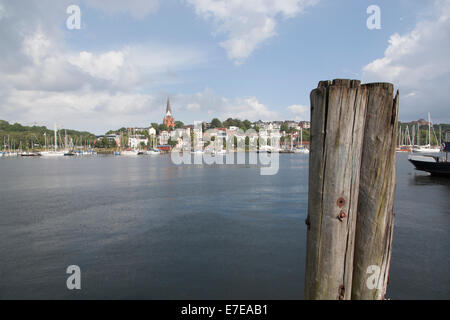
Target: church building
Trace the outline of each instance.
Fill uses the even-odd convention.
[[[163,120],[163,125],[164,123],[167,127],[168,128],[172,128],[172,130],[175,126],[175,121],[172,115],[172,109],[171,111],[170,101],[168,97],[167,103],[166,112],[165,116]]]

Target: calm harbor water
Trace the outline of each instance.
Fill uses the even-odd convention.
[[[308,156],[299,154],[280,154],[280,170],[276,176],[261,176],[258,167],[246,165],[222,166],[175,166],[169,156],[115,157],[109,156],[44,159],[32,158],[0,159],[0,299],[86,299],[97,298],[120,299],[303,299],[307,198]],[[398,154],[397,168],[396,223],[388,297],[394,299],[450,299],[450,179],[433,178],[414,170],[407,160],[407,154]],[[69,291],[66,287],[66,268],[70,265],[79,265],[82,273],[82,290]]]

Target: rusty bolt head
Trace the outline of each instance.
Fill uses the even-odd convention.
[[[338,218],[341,222],[342,221],[347,217],[347,214],[343,211],[341,209],[341,211],[338,216]]]
[[[345,291],[345,287],[342,285],[340,285],[338,290],[339,296],[338,295],[339,300],[344,300]]]
[[[344,207],[345,203],[345,199],[341,197],[341,199],[340,197],[337,201],[337,206],[340,208]]]

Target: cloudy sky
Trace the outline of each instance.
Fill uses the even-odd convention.
[[[309,94],[319,80],[342,78],[393,82],[401,91],[400,120],[426,118],[429,111],[436,123],[450,122],[450,0],[171,0],[0,0],[0,119],[31,125],[35,123],[52,127],[55,122],[62,126],[99,133],[124,126],[147,126],[152,122],[161,122],[167,97],[170,96],[175,118],[186,123],[218,117],[223,120],[229,117],[254,120],[309,120]],[[381,7],[381,30],[369,30],[366,25],[368,6],[373,4]],[[69,16],[67,9],[72,4],[81,8],[81,29],[67,29],[66,22]]]

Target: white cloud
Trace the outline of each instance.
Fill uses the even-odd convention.
[[[229,118],[229,117],[242,119],[243,120],[247,119],[250,120],[272,120],[278,118],[278,112],[272,111],[266,106],[259,102],[256,97],[249,97],[247,98],[238,98],[230,101],[226,100],[223,112],[223,118]]]
[[[2,4],[0,2],[0,20],[4,17],[5,13],[5,10]]]
[[[148,126],[152,122],[161,122],[165,109],[166,93],[144,94],[93,90],[89,88],[71,92],[64,91],[60,92],[32,90],[10,90],[0,105],[1,114],[5,119],[30,125],[35,122],[52,127],[55,122],[65,127],[88,131],[100,134],[112,129],[131,126]],[[216,95],[209,88],[199,93],[171,95],[171,104],[175,119],[188,123],[196,121],[208,121],[215,117],[224,120],[231,117],[243,120],[247,119],[252,121],[261,120],[272,120],[281,118],[279,114],[258,101],[255,97],[237,98],[230,99]]]
[[[185,70],[206,62],[206,53],[203,49],[176,45],[167,46],[151,43],[136,45],[131,44],[106,50],[74,50],[64,44],[65,33],[55,26],[61,25],[61,15],[65,18],[65,8],[71,1],[63,0],[56,2],[48,0],[36,1],[8,1],[0,0],[2,15],[0,22],[0,39],[2,39],[2,49],[0,53],[0,113],[2,119],[30,124],[36,122],[50,127],[55,122],[67,127],[101,133],[110,129],[125,126],[145,126],[152,122],[162,119],[168,92],[155,91],[148,93],[149,89],[179,80],[177,74],[181,70]],[[214,116],[224,120],[229,117],[253,120],[271,120],[280,118],[279,114],[253,96],[245,97],[226,98],[215,94],[212,90],[207,89],[201,92],[186,94],[171,95],[171,100],[176,119],[189,123],[195,120],[211,120]],[[284,17],[297,14],[298,2],[287,2],[280,4],[271,3],[271,7]],[[263,17],[277,19],[264,8]],[[113,4],[114,9],[111,13],[119,12],[119,7]],[[258,20],[261,15],[257,13],[257,18],[251,17],[252,22]]]
[[[186,0],[195,8],[196,14],[206,19],[212,19],[216,27],[216,33],[226,35],[227,39],[219,44],[227,51],[229,58],[239,64],[249,57],[253,51],[257,49],[264,41],[276,35],[276,30],[277,21],[281,18],[291,18],[304,11],[305,7],[315,5],[319,0],[219,0]]]
[[[197,103],[189,103],[187,106],[187,110],[191,111],[195,111],[200,109],[200,105]]]
[[[272,110],[267,106],[258,101],[257,97],[238,97],[230,99],[216,95],[211,89],[205,89],[204,91],[193,94],[179,94],[171,97],[171,103],[174,110],[174,114],[175,118],[180,117],[185,121],[193,122],[194,121],[208,121],[215,117],[224,120],[228,118],[238,118],[242,120],[247,119],[252,121],[261,120],[271,120],[278,119],[280,116],[278,112]]]
[[[429,110],[432,114],[433,118],[438,121],[450,121],[450,115],[448,111],[449,98],[446,88],[450,86],[450,0],[436,0],[434,4],[434,16],[418,23],[412,31],[404,35],[394,34],[389,40],[389,45],[386,50],[383,57],[372,62],[363,68],[363,75],[364,81],[378,81],[391,82],[398,86],[403,97],[400,101],[400,117],[409,120],[424,116]]]
[[[159,6],[159,0],[106,0],[85,0],[86,4],[90,6],[101,10],[109,14],[126,13],[130,14],[134,18],[139,20],[144,18],[150,14],[156,12]]]
[[[102,54],[96,55],[90,52],[82,51],[77,56],[73,56],[68,58],[68,62],[80,68],[83,72],[87,73],[93,77],[108,80],[115,80],[119,75],[120,71],[124,64],[125,56],[126,52],[114,51],[110,51]]]
[[[295,104],[297,105],[292,105],[286,108],[295,115],[304,115],[309,109],[309,107],[307,106],[301,105]]]
[[[126,91],[141,88],[149,84],[162,83],[174,80],[174,71],[183,70],[202,63],[206,60],[203,53],[198,49],[178,46],[168,47],[152,44],[133,46],[126,46],[121,49],[97,53],[85,51],[77,52],[69,52],[57,45],[57,41],[49,37],[39,30],[23,38],[21,52],[28,63],[24,63],[20,68],[10,70],[0,67],[1,83],[15,88],[51,91],[77,90],[87,86],[91,88]],[[178,52],[183,52],[182,56]]]
[[[26,123],[40,123],[51,126],[56,122],[68,127],[100,133],[112,128],[130,125],[145,125],[162,117],[164,106],[158,94],[146,94],[151,87],[179,81],[177,72],[205,62],[205,52],[198,48],[193,48],[180,45],[167,46],[153,43],[144,43],[137,45],[128,45],[110,50],[93,52],[85,50],[76,51],[64,45],[64,33],[54,32],[58,23],[54,10],[58,10],[65,19],[65,9],[63,3],[58,1],[52,8],[52,2],[44,0],[40,2],[12,2],[0,0],[0,5],[6,12],[0,22],[0,38],[2,42],[0,53],[0,111],[1,119]],[[47,16],[52,23],[46,20]]]
[[[308,106],[296,104],[294,105],[288,106],[287,108],[291,113],[294,117],[296,121],[309,121],[310,117],[310,109]]]
[[[94,91],[90,90],[77,92],[52,92],[17,90],[11,90],[2,105],[1,111],[9,120],[28,124],[36,122],[51,127],[53,123],[57,123],[67,128],[74,128],[99,133],[103,133],[110,129],[126,126],[148,126],[152,118],[159,118],[163,111],[163,106],[150,95],[118,92],[114,93]]]

